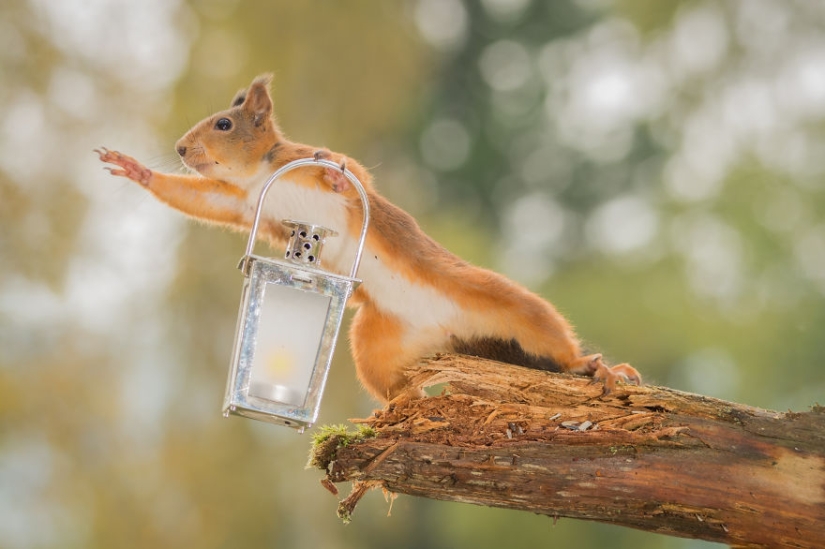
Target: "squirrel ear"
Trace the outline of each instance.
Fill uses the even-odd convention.
[[[232,101],[231,100],[230,108],[239,106],[243,104],[246,98],[247,89],[240,89],[236,94]]]
[[[272,110],[272,102],[269,90],[269,85],[272,79],[272,74],[264,74],[255,78],[243,97],[242,108],[252,115],[255,126],[259,126],[271,117]],[[240,93],[233,102],[233,104],[240,99]]]

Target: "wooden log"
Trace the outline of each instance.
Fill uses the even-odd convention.
[[[649,531],[750,547],[825,547],[825,408],[817,407],[806,413],[779,413],[655,386],[620,386],[611,396],[601,397],[601,388],[578,376],[548,373],[469,357],[446,355],[429,359],[408,374],[419,387],[448,383],[448,393],[422,399],[397,399],[368,419],[351,420],[371,428],[354,439],[341,434],[322,438],[310,462],[327,472],[326,484],[355,481],[352,495],[340,503],[339,513],[348,517],[368,487],[381,487],[389,492],[617,524]]]

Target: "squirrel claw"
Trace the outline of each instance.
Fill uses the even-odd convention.
[[[593,374],[593,381],[601,381],[604,383],[602,396],[609,395],[616,386],[619,381],[629,384],[642,385],[642,378],[638,371],[630,365],[625,363],[610,367],[605,365],[600,360],[600,366]]]
[[[338,193],[346,191],[349,187],[349,182],[345,175],[347,167],[347,161],[345,157],[341,162],[338,170],[329,167],[324,168],[324,173],[323,177],[333,190]],[[315,160],[328,159],[332,156],[328,149],[317,149],[313,155]]]
[[[318,149],[313,153],[313,157],[315,161],[330,159],[331,155],[330,151],[326,149]],[[347,169],[347,161],[345,157],[341,162],[339,166],[342,173]]]
[[[144,186],[148,186],[153,174],[151,170],[147,168],[131,157],[123,154],[117,151],[112,151],[104,147],[93,150],[99,155],[100,161],[108,163],[115,164],[119,168],[114,168],[110,166],[105,167],[112,175],[126,177]]]
[[[590,384],[603,383],[603,389],[602,396],[606,396],[612,393],[619,381],[629,384],[642,385],[642,378],[638,371],[630,365],[625,363],[610,367],[603,362],[601,354],[595,354],[581,358],[582,366],[574,371],[587,375],[593,376]]]

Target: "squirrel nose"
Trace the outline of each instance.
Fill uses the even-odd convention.
[[[186,146],[178,146],[176,150],[181,157],[184,157],[186,153],[187,149]]]

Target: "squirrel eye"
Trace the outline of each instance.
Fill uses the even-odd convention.
[[[222,131],[229,131],[232,127],[232,121],[227,118],[220,118],[215,124],[215,129]]]

